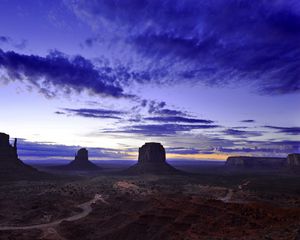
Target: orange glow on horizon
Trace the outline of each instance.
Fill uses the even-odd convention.
[[[167,160],[168,158],[177,159],[192,159],[196,160],[207,159],[221,160],[225,160],[230,156],[227,154],[218,153],[214,154],[167,154]]]
[[[220,153],[210,154],[181,154],[167,153],[166,156],[167,159],[188,159],[199,160],[208,159],[221,160],[225,160],[230,156],[232,156],[232,154],[224,154]],[[132,159],[137,160],[138,158],[138,154],[135,152],[128,152],[128,159]]]

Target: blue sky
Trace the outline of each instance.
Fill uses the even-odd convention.
[[[295,0],[258,1],[242,0],[182,1],[172,0],[93,0],[89,1],[73,0],[34,1],[0,0],[0,103],[1,109],[0,130],[20,139],[20,155],[25,159],[64,159],[79,146],[90,148],[95,159],[136,159],[137,148],[147,141],[159,141],[167,148],[168,158],[205,159],[224,159],[229,155],[283,156],[291,152],[300,152],[300,110],[300,3]]]

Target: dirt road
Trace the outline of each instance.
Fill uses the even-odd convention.
[[[103,198],[100,194],[96,194],[93,199],[89,201],[79,205],[77,206],[79,207],[83,210],[82,212],[69,217],[60,219],[49,223],[43,224],[32,225],[26,226],[0,226],[0,231],[9,230],[19,230],[38,229],[51,228],[56,226],[60,224],[61,222],[66,221],[75,221],[85,217],[91,213],[92,211],[92,207],[90,206],[98,201],[101,201],[106,204],[108,204]]]

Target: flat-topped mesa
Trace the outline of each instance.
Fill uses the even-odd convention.
[[[134,165],[125,171],[125,173],[132,174],[157,174],[161,175],[168,174],[178,174],[183,173],[170,165],[166,162],[166,155],[164,147],[159,143],[151,142],[147,142],[149,143],[146,143],[141,147],[139,149],[138,163]]]
[[[228,167],[246,168],[281,168],[286,166],[286,158],[270,157],[258,157],[240,156],[232,156],[228,157],[226,163],[224,164]]]
[[[287,158],[287,163],[288,167],[295,168],[299,168],[300,170],[300,153],[292,153],[294,154],[289,154]]]
[[[166,156],[164,147],[159,143],[151,142],[147,142],[149,143],[146,143],[141,147],[139,149],[138,163],[151,163],[156,164],[165,163],[166,161]]]
[[[71,170],[86,171],[95,170],[99,170],[99,167],[90,161],[89,162],[88,155],[88,151],[86,148],[82,148],[78,150],[75,156],[75,158],[72,162],[65,166],[66,169]]]

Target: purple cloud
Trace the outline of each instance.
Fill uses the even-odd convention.
[[[276,95],[300,92],[300,67],[299,63],[300,43],[300,4],[296,1],[259,1],[245,0],[241,1],[233,0],[224,1],[218,0],[209,1],[187,0],[151,0],[134,1],[130,0],[118,1],[105,0],[93,1],[78,0],[69,2],[69,6],[79,16],[98,28],[99,36],[102,30],[113,34],[108,39],[117,38],[122,45],[127,45],[143,58],[147,59],[150,64],[141,63],[140,67],[144,69],[143,77],[137,78],[139,83],[149,81],[159,84],[180,82],[189,83],[201,81],[209,86],[221,87],[238,84],[242,86],[254,87],[258,93]]]
[[[195,123],[210,124],[214,122],[215,121],[210,120],[194,118],[183,117],[177,116],[169,116],[165,117],[149,117],[144,119],[156,122],[175,122],[180,123],[178,122],[185,123]]]
[[[55,113],[58,114],[74,114],[77,116],[85,117],[90,118],[95,118],[114,119],[122,119],[121,116],[122,116],[127,112],[121,111],[112,110],[102,109],[93,109],[83,108],[77,109],[63,108],[64,112],[59,111]]]
[[[59,52],[53,52],[45,57],[42,57],[34,55],[25,55],[10,51],[5,52],[0,49],[0,69],[5,70],[8,77],[11,81],[20,81],[25,82],[38,89],[43,94],[48,97],[52,97],[56,96],[57,91],[62,91],[65,93],[69,93],[72,91],[79,93],[85,90],[98,95],[104,96],[108,96],[117,98],[122,97],[133,97],[124,93],[122,87],[119,86],[117,77],[111,74],[110,73],[111,69],[105,68],[97,69],[97,67],[90,61],[81,56],[77,56],[70,58]]]
[[[300,127],[286,127],[270,126],[263,126],[270,129],[278,130],[279,133],[285,133],[291,135],[300,135]]]
[[[117,133],[134,134],[138,134],[148,136],[162,136],[175,135],[180,132],[188,132],[192,130],[201,129],[212,129],[220,127],[217,125],[202,125],[194,124],[196,125],[188,124],[159,124],[161,125],[153,124],[146,124],[144,125],[139,125],[125,126],[127,127],[119,130],[110,130],[108,129],[103,132],[106,133]]]
[[[232,129],[227,129],[222,132],[223,134],[235,137],[239,137],[244,138],[253,137],[262,136],[262,132],[256,131],[247,131]]]

